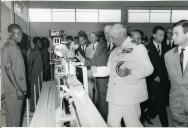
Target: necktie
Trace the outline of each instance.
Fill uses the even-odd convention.
[[[169,44],[172,49],[172,40],[169,40]]]
[[[160,45],[158,43],[158,50],[160,56]]]
[[[93,44],[93,51],[95,48],[95,44]]]
[[[108,51],[109,53],[111,46],[109,42],[108,49]]]
[[[183,74],[184,71],[183,70],[183,65],[184,53],[185,49],[183,48],[182,47],[180,54],[180,64],[182,72],[182,76]]]
[[[86,52],[85,51],[84,46],[82,46],[82,51]]]

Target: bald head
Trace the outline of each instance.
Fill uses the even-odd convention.
[[[113,25],[107,25],[104,27],[104,31],[105,37],[108,43],[109,41],[110,43],[110,37],[109,32],[112,26]]]
[[[109,32],[110,37],[112,37],[114,45],[118,46],[122,46],[121,45],[123,42],[127,37],[127,30],[124,25],[120,24],[114,24],[111,28]]]
[[[111,29],[112,25],[106,25],[104,28],[104,33],[109,33],[110,29]]]
[[[116,36],[121,34],[125,36],[127,36],[127,31],[124,25],[120,24],[114,24],[111,28],[109,33],[111,37],[112,36]]]

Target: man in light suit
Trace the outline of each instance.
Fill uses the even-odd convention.
[[[183,20],[178,22],[173,25],[173,35],[172,39],[173,39],[176,45],[178,45],[178,46],[172,49],[165,54],[165,62],[169,76],[171,84],[170,97],[170,104],[169,102],[170,109],[172,113],[172,122],[174,126],[183,127],[188,127],[188,20]]]
[[[123,25],[119,24],[114,24],[110,30],[110,35],[113,39],[113,43],[116,47],[111,53],[108,62],[107,66],[96,67],[92,67],[92,72],[95,77],[102,77],[109,76],[109,80],[106,101],[107,99],[108,105],[108,117],[107,122],[108,126],[117,126],[117,127],[121,126],[121,122],[122,116],[127,127],[134,126],[143,126],[140,122],[140,102],[147,100],[148,96],[145,77],[149,75],[153,72],[153,67],[151,63],[146,49],[142,44],[138,45],[133,42],[131,38],[127,34],[127,30]]]
[[[93,32],[92,32],[89,37],[91,44],[87,47],[86,52],[86,58],[84,59],[83,57],[79,56],[78,59],[79,57],[81,61],[85,63],[83,64],[88,67],[88,74],[91,72],[90,67],[93,66],[105,66],[107,65],[108,57],[107,45],[106,42],[98,42],[97,39],[97,33]],[[104,119],[105,120],[107,120],[107,104],[105,101],[107,86],[106,86],[108,82],[108,78],[107,77],[99,78],[95,79],[92,75],[91,78],[88,79],[88,82],[90,82],[89,89],[89,93],[90,97],[94,100],[94,102],[99,110],[99,111]],[[95,84],[96,81],[96,86]],[[94,86],[94,90],[93,88]]]

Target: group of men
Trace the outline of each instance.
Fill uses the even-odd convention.
[[[129,36],[126,28],[123,24],[106,25],[104,29],[105,36],[107,44],[96,40],[96,34],[92,32],[90,39],[91,43],[88,52],[84,43],[86,41],[84,37],[80,36],[79,40],[83,42],[77,50],[78,53],[77,58],[81,61],[88,67],[91,77],[95,77],[96,86],[95,86],[97,93],[92,94],[97,99],[96,104],[102,116],[107,122],[108,126],[121,126],[121,119],[123,118],[125,126],[138,126],[142,127],[143,125],[140,121],[141,111],[140,104],[148,99],[148,91],[153,105],[149,112],[151,116],[159,115],[162,126],[168,126],[165,100],[167,99],[168,90],[170,83],[171,86],[169,98],[170,100],[169,104],[171,112],[173,126],[181,126],[188,127],[188,78],[188,53],[188,20],[183,20],[174,24],[173,29],[173,35],[172,37],[174,44],[178,46],[172,46],[171,41],[164,47],[162,42],[164,38],[164,29],[157,25],[153,30],[153,41],[146,47],[142,44],[139,43]],[[9,37],[2,50],[2,72],[3,84],[5,92],[6,114],[6,126],[20,126],[20,117],[24,96],[27,90],[25,74],[25,67],[22,55],[17,43],[21,41],[22,35],[22,30],[20,26],[16,24],[11,24],[8,28]],[[85,55],[81,55],[84,51],[90,53],[84,56]],[[167,49],[167,45],[174,48]],[[168,33],[172,35],[172,31]]]

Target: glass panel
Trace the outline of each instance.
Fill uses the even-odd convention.
[[[73,9],[52,9],[52,22],[75,22],[75,10]]]
[[[149,22],[149,10],[129,10],[128,13],[128,22],[134,22],[132,23],[136,22],[134,23],[140,22],[144,22],[142,23],[147,22]]]
[[[99,10],[99,22],[121,22],[121,10]]]
[[[30,8],[29,11],[29,21],[32,22],[51,22],[52,21],[51,16],[51,9],[43,9],[39,8],[41,9],[34,8]]]
[[[77,9],[76,12],[76,22],[98,22],[98,10],[96,9]]]
[[[149,13],[149,10],[128,10],[129,13]]]
[[[151,10],[150,17],[150,22],[155,23],[170,23],[171,13],[171,11],[169,10]]]
[[[182,20],[183,19],[188,20],[188,10],[172,10],[172,22],[176,22]]]

